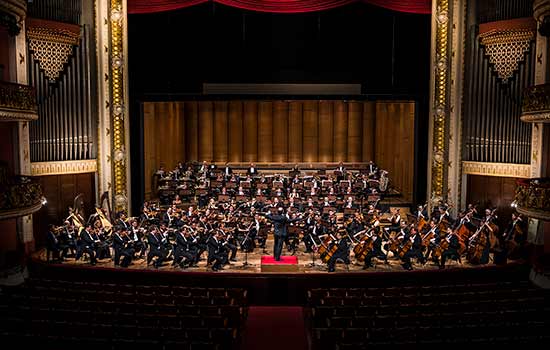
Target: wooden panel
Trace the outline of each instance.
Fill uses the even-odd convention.
[[[216,101],[214,104],[214,155],[213,159],[217,162],[226,162],[228,158],[228,102],[227,101]]]
[[[363,119],[363,103],[350,103],[348,110],[348,139],[347,158],[348,162],[362,162],[362,139],[363,127],[362,123]],[[357,108],[354,106],[357,105]]]
[[[273,162],[288,162],[288,145],[289,133],[288,129],[289,107],[289,103],[286,101],[274,101],[273,108]]]
[[[303,122],[303,105],[301,101],[291,101],[289,104],[289,116],[288,123],[289,127],[288,146],[288,162],[301,162],[303,158],[302,159],[303,143],[303,128],[302,130]]]
[[[228,157],[230,162],[242,162],[243,146],[243,103],[240,101],[231,101],[229,104],[229,130],[228,141],[229,153]]]
[[[244,115],[243,120],[244,136],[243,161],[249,162],[253,162],[257,161],[258,153],[258,105],[256,101],[244,101]]]
[[[146,199],[151,198],[152,192],[152,187],[153,175],[159,166],[157,162],[156,151],[158,144],[155,140],[156,119],[155,118],[155,107],[154,103],[144,103],[143,110],[143,122],[144,128],[143,132],[144,138],[144,195]]]
[[[262,101],[259,103],[258,126],[258,161],[263,162],[272,162],[273,140],[273,106],[272,102],[268,101]]]
[[[375,153],[375,145],[374,141],[375,131],[376,107],[376,102],[363,102],[363,121],[362,144],[362,162],[368,162],[375,159],[374,157]]]
[[[303,161],[308,162],[318,162],[318,157],[318,101],[304,101],[303,106]]]
[[[61,225],[68,214],[68,207],[73,205],[75,197],[81,193],[83,194],[85,218],[87,219],[94,209],[95,203],[95,173],[85,173],[81,174],[55,175],[38,177],[40,183],[44,194],[48,202],[42,209],[33,215],[34,234],[37,248],[45,245],[47,229],[49,224]]]
[[[377,102],[376,107],[376,149],[375,160],[381,168],[389,172],[391,181],[390,185],[394,187],[403,194],[403,198],[407,201],[412,201],[414,161],[414,103],[404,102]]]
[[[333,141],[334,119],[334,113],[333,109],[334,103],[333,101],[320,101],[319,104],[319,162],[333,162]]]
[[[203,161],[205,160],[209,162],[213,160],[213,103],[210,101],[199,101],[199,129],[198,142],[199,160]]]
[[[335,104],[334,131],[334,161],[338,162],[347,160],[347,146],[348,120],[347,105],[342,101],[336,101]],[[357,113],[357,106],[360,104],[357,102],[349,102],[350,113]]]
[[[467,195],[466,197],[467,203],[477,204],[480,215],[483,215],[483,210],[487,208],[497,208],[497,214],[500,227],[507,225],[513,210],[510,205],[514,200],[515,189],[517,179],[509,177],[483,176],[478,175],[468,175],[467,180]]]
[[[191,161],[199,161],[198,146],[198,130],[199,126],[198,121],[198,103],[195,101],[186,101],[184,107],[185,115],[186,139],[187,141],[186,145],[187,155],[186,160]]]

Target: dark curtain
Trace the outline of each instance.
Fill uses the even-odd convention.
[[[230,6],[253,11],[279,13],[293,13],[310,12],[326,10],[342,6],[359,1],[390,9],[395,11],[422,14],[431,14],[431,0],[128,0],[128,14],[150,13],[174,10],[192,6],[206,2],[211,1]]]

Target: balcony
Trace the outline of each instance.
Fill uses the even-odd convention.
[[[524,90],[522,110],[521,120],[525,122],[534,123],[550,123],[550,84],[543,84],[541,85],[532,86]]]
[[[34,88],[30,86],[6,82],[0,82],[0,122],[5,121],[30,121],[38,119],[38,113],[36,97]]]
[[[40,184],[33,178],[25,176],[16,176],[0,182],[0,220],[29,215],[37,211],[42,207],[44,198]]]
[[[521,179],[517,181],[515,199],[517,206],[517,211],[526,216],[546,221],[550,221],[550,178],[538,178],[534,179]]]

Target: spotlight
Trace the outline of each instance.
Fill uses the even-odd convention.
[[[515,200],[509,205],[513,208],[517,208],[517,202]]]
[[[46,205],[47,203],[47,199],[44,197],[42,197],[41,201],[42,205]]]

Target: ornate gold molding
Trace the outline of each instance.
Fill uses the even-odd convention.
[[[448,91],[449,71],[448,64],[450,49],[449,41],[450,4],[450,0],[437,0],[435,3],[436,8],[433,15],[435,19],[434,23],[435,27],[435,55],[433,64],[434,70],[431,107],[433,120],[431,128],[432,132],[431,179],[430,194],[432,205],[436,205],[447,197],[445,175],[448,153],[446,148],[447,120],[449,110],[448,105]]]
[[[545,123],[550,123],[550,84],[543,84],[529,87],[524,90],[522,105],[522,111],[521,120],[525,122],[536,123],[540,122]]]
[[[530,178],[530,164],[494,163],[474,162],[466,161],[462,161],[462,170],[464,174],[474,175],[495,176],[503,177],[526,178]]]
[[[122,210],[127,211],[128,207],[127,180],[127,161],[125,119],[126,115],[125,106],[124,75],[125,58],[124,53],[125,28],[124,27],[125,22],[124,0],[110,0],[110,44],[111,48],[109,57],[111,74],[110,87],[111,98],[110,113],[111,111],[113,149],[112,154],[114,181],[114,201],[116,210]]]
[[[96,172],[97,170],[97,160],[93,159],[91,160],[63,161],[55,162],[37,162],[31,163],[32,176],[56,175],[67,174],[74,174]]]
[[[35,90],[30,86],[19,84],[3,82],[0,82],[0,121],[27,121],[36,120],[38,116]]]

